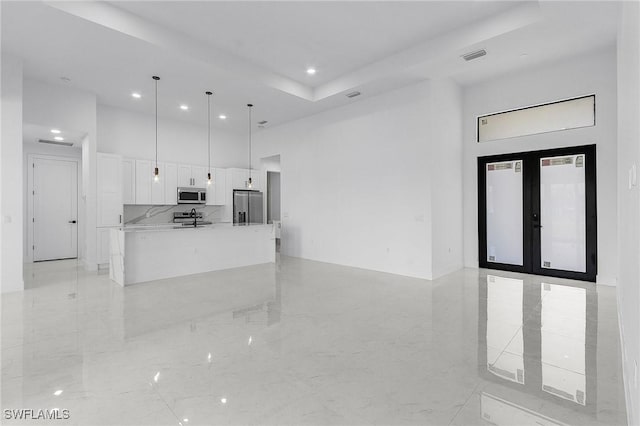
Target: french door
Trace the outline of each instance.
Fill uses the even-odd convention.
[[[576,279],[595,282],[597,270],[596,152],[595,145],[508,154],[478,158],[478,176],[479,262],[480,267]]]

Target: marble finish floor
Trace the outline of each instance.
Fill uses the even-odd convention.
[[[85,272],[74,260],[33,264],[25,272],[27,291],[2,296],[2,424],[154,425],[247,424],[321,425],[410,424],[434,425],[525,424],[623,425],[626,421],[621,373],[615,289],[572,281],[484,270],[466,269],[429,281],[304,260],[282,257],[275,263],[121,287],[110,281],[108,275]],[[53,410],[67,410],[68,420],[9,420],[6,409]]]

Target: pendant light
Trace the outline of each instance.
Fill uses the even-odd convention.
[[[207,95],[208,111],[208,166],[207,181],[207,185],[212,185],[211,168],[211,95],[213,94],[210,90],[204,93]]]
[[[159,178],[158,157],[158,105],[157,101],[158,97],[157,88],[160,77],[156,76],[152,77],[155,82],[155,158],[154,181],[158,182]]]
[[[252,143],[251,136],[251,110],[253,106],[253,104],[247,104],[248,109],[249,125],[248,133],[249,135],[249,175],[247,187],[250,189],[252,188],[252,180],[251,159],[251,141]]]

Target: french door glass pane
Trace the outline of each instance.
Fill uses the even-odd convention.
[[[487,330],[486,334],[487,348],[487,368],[489,372],[504,379],[521,384],[525,384],[524,367],[524,342],[522,330],[523,312],[523,280],[487,275]]]
[[[561,398],[569,400],[581,405],[586,405],[586,289],[543,283],[541,290],[541,350],[542,372],[542,390]]]
[[[523,162],[518,160],[486,164],[486,217],[487,239],[487,261],[492,262],[522,266],[523,260]]]
[[[541,242],[541,267],[569,271],[586,272],[586,227],[585,220],[586,216],[585,181],[585,156],[581,154],[565,156],[541,158],[540,163]]]

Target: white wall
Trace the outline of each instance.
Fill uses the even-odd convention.
[[[23,228],[22,179],[22,126],[23,104],[23,73],[22,62],[17,58],[2,54],[1,81],[0,91],[1,103],[1,131],[0,158],[1,166],[0,171],[1,185],[0,220],[1,254],[0,272],[1,282],[0,288],[2,292],[19,291],[24,290],[23,271],[23,243],[22,232]]]
[[[96,260],[96,131],[96,94],[75,89],[65,85],[54,85],[32,80],[24,80],[24,122],[47,127],[55,127],[64,130],[82,132],[87,134],[82,144],[82,186],[80,211],[84,211],[84,226],[79,223],[84,229],[84,241],[81,241],[80,250],[87,268],[94,271],[97,267]]]
[[[640,393],[638,389],[637,366],[640,361],[640,207],[640,184],[629,187],[629,173],[632,167],[636,167],[636,174],[640,180],[640,99],[640,5],[636,2],[625,2],[623,6],[619,30],[617,55],[618,63],[618,184],[618,251],[619,255],[618,272],[618,308],[622,339],[623,364],[627,405],[628,421],[630,425],[640,425]]]
[[[429,159],[432,178],[431,202],[432,206],[432,266],[434,278],[447,274],[463,267],[463,225],[462,172],[462,125],[463,121],[462,100],[462,92],[456,84],[449,80],[443,79],[431,84],[431,119],[428,123],[430,130],[431,151]]]
[[[139,113],[104,105],[98,105],[98,152],[121,154],[126,157],[145,159],[155,158],[155,115]],[[207,166],[207,128],[205,123],[201,126],[160,117],[158,124],[158,161],[163,161]],[[246,136],[213,128],[211,138],[212,167],[246,167],[248,146]]]
[[[270,129],[256,132],[254,151],[255,159],[280,154],[282,211],[282,251],[287,255],[429,279],[433,278],[431,187],[435,152],[448,156],[455,171],[455,149],[459,151],[460,141],[451,141],[457,132],[433,131],[445,114],[455,109],[455,100],[439,110],[437,106],[444,102],[440,97],[454,95],[457,89],[453,83],[433,91],[433,83],[424,82]],[[459,204],[438,206],[445,213],[437,212],[436,217],[446,216],[450,208],[459,208]],[[458,265],[462,263],[460,242],[453,250],[458,252]],[[459,178],[450,189],[453,193],[460,185]],[[461,227],[453,215],[452,227]],[[451,154],[446,152],[449,146],[453,146]],[[447,119],[443,123],[453,123]]]
[[[584,56],[575,57],[526,71],[499,77],[484,83],[464,88],[464,256],[465,266],[478,267],[477,206],[477,157],[496,154],[591,144],[597,144],[598,274],[597,281],[602,284],[615,285],[617,273],[617,257],[616,134],[616,60],[614,48]],[[596,126],[482,143],[476,143],[476,117],[485,114],[592,93],[596,93]]]

